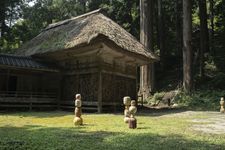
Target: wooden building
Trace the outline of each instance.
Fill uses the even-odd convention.
[[[112,106],[117,106],[122,104],[122,98],[127,95],[135,99],[137,94],[137,67],[143,65],[156,61],[159,58],[150,52],[130,34],[113,21],[102,14],[100,9],[83,15],[59,22],[51,24],[38,35],[27,43],[25,43],[21,49],[19,49],[15,55],[1,55],[0,60],[0,70],[1,74],[0,83],[1,92],[0,97],[0,107],[10,103],[2,103],[15,96],[14,102],[17,103],[26,96],[19,97],[18,93],[33,93],[24,101],[29,101],[33,103],[28,105],[37,106],[46,102],[46,105],[51,104],[56,107],[73,107],[73,99],[75,93],[80,93],[82,97],[84,108],[95,109],[99,112]],[[10,60],[9,63],[6,59]]]

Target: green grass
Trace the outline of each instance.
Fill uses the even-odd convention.
[[[76,128],[73,124],[73,113],[58,111],[56,112],[31,112],[9,113],[0,113],[0,150],[9,149],[15,150],[35,149],[39,150],[62,149],[69,150],[67,149],[80,150],[121,150],[125,149],[134,150],[165,149],[208,149],[223,149],[225,146],[225,135],[219,135],[209,134],[193,131],[191,127],[193,123],[189,120],[195,118],[195,116],[184,115],[177,116],[165,115],[164,113],[154,114],[140,114],[137,116],[138,124],[138,129],[128,129],[128,125],[123,122],[123,116],[120,114],[85,114],[82,116],[84,120],[84,125]]]

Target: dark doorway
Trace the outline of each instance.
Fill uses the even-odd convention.
[[[17,76],[10,76],[9,78],[8,87],[8,91],[16,91],[17,87]]]

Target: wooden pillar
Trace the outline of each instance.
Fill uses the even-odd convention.
[[[138,105],[139,96],[138,91],[139,93],[139,88],[140,86],[138,84],[138,65],[134,66],[136,67],[136,73],[135,71],[136,75],[135,73],[136,79],[135,77],[136,86],[135,84],[136,88],[136,93],[135,98],[136,96],[136,101],[137,103],[136,104]],[[143,107],[143,97],[141,97],[141,104]]]
[[[59,75],[59,79],[58,82],[59,80],[58,85],[58,89],[57,94],[58,92],[57,99],[57,109],[60,109],[60,101],[62,98],[62,87],[61,89],[63,81],[62,79],[62,75],[60,73]]]
[[[9,84],[8,86],[9,83],[9,76],[10,72],[8,68],[7,70],[7,74],[6,85],[6,91],[7,95],[8,93]]]
[[[98,83],[98,113],[101,113],[102,111],[102,73],[103,72],[99,71],[99,75],[97,76],[99,76]]]

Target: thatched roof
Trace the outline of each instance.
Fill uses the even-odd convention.
[[[140,43],[130,34],[116,23],[101,13],[100,10],[97,10],[92,12],[76,17],[70,19],[55,23],[51,24],[46,28],[38,35],[27,43],[26,42],[18,52],[18,54],[27,56],[46,53],[53,52],[76,47],[85,44],[89,44],[93,40],[97,38],[102,35],[113,42],[124,50],[137,54],[141,55],[153,60],[157,60],[159,58],[147,49]]]

